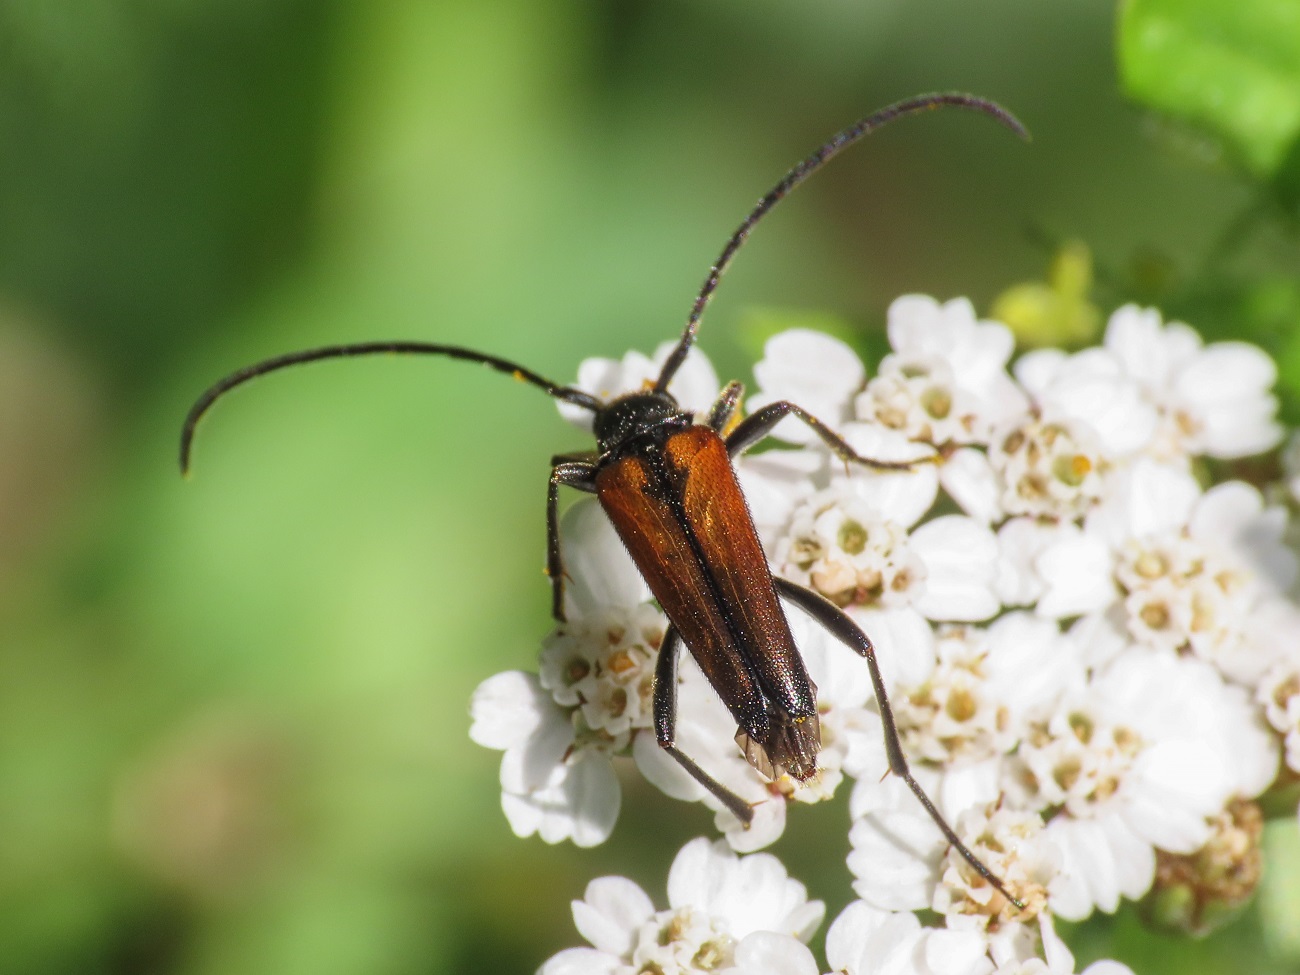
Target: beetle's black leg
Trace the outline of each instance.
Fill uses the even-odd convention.
[[[734,380],[727,384],[711,408],[706,422],[709,427],[720,434],[725,430],[735,412],[737,406],[744,393],[744,384]]]
[[[891,772],[902,778],[948,841],[976,872],[1019,909],[1024,909],[1024,903],[1010,893],[999,878],[964,844],[911,773],[902,749],[895,722],[873,646],[868,636],[842,609],[818,593],[785,579],[773,577],[779,593],[794,603],[833,636],[867,660],[871,678],[882,721],[885,748]]]
[[[768,404],[742,421],[726,439],[727,448],[733,458],[768,435],[781,420],[788,416],[793,416],[804,422],[842,461],[856,463],[878,470],[893,471],[905,471],[914,469],[917,464],[932,462],[930,457],[911,461],[883,461],[865,457],[859,454],[842,438],[821,421],[796,404],[783,400]]]
[[[546,572],[551,582],[553,594],[552,616],[555,620],[563,622],[565,618],[563,602],[564,592],[564,572],[560,546],[558,519],[558,488],[561,483],[589,493],[595,493],[595,465],[587,462],[566,460],[562,455],[552,459],[553,466],[548,485],[547,500],[547,559]]]
[[[677,659],[682,643],[677,629],[670,624],[660,646],[655,673],[653,717],[658,744],[701,785],[705,788],[748,828],[753,818],[753,809],[743,799],[712,778],[691,759],[675,746]]]

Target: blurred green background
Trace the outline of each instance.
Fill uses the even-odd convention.
[[[452,362],[381,359],[287,373],[232,397],[203,425],[191,481],[176,474],[177,428],[193,397],[215,377],[257,358],[325,342],[400,337],[463,343],[502,354],[566,381],[583,357],[649,349],[676,333],[710,261],[751,204],[796,158],[865,112],[915,92],[959,87],[1005,102],[1034,130],[1028,147],[984,120],[955,112],[909,121],[856,148],[778,210],[753,237],[707,315],[702,344],[724,377],[748,377],[755,309],[833,310],[871,346],[890,299],[908,291],[970,296],[982,310],[1013,282],[1041,278],[1056,239],[1080,237],[1097,256],[1099,304],[1154,297],[1214,335],[1240,334],[1267,345],[1297,377],[1295,247],[1254,188],[1200,140],[1125,104],[1115,75],[1115,9],[1109,2],[838,0],[368,0],[0,0],[0,972],[321,975],[527,971],[577,938],[567,906],[600,873],[634,875],[660,902],[671,854],[712,820],[629,779],[614,840],[590,852],[513,838],[497,803],[497,756],[467,740],[471,690],[497,670],[532,667],[548,621],[543,512],[548,457],[585,443],[536,391]],[[1293,820],[1270,835],[1273,880],[1261,908],[1202,945],[1145,936],[1130,915],[1090,922],[1073,939],[1083,958],[1119,951],[1139,971],[1223,972],[1296,970],[1300,950],[1260,919],[1294,906],[1300,863]],[[778,853],[834,912],[849,899],[845,806],[798,809]]]

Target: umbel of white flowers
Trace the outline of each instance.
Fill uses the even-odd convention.
[[[1074,921],[1147,893],[1168,864],[1207,898],[1247,897],[1254,882],[1234,859],[1257,854],[1246,807],[1279,776],[1279,755],[1300,772],[1300,611],[1293,597],[1298,557],[1288,543],[1288,503],[1300,495],[1300,440],[1285,451],[1290,480],[1266,494],[1241,480],[1204,485],[1192,470],[1197,458],[1240,459],[1278,446],[1274,364],[1259,348],[1234,342],[1204,345],[1192,328],[1130,305],[1113,313],[1100,346],[1075,353],[1036,350],[1010,365],[1015,341],[1004,324],[978,320],[969,301],[907,296],[893,302],[887,322],[891,350],[874,375],[836,338],[791,329],[768,341],[748,408],[789,398],[832,426],[862,455],[885,460],[932,460],[898,472],[847,469],[799,424],[776,428],[787,448],[741,457],[737,469],[774,572],[815,589],[845,609],[873,638],[913,771],[967,844],[1027,906],[1020,911],[971,873],[888,766],[866,664],[795,612],[789,621],[818,693],[823,744],[818,775],[808,783],[760,778],[733,743],[734,721],[687,656],[682,659],[677,734],[682,749],[756,810],[747,830],[658,747],[652,726],[653,662],[667,623],[596,503],[579,501],[560,527],[568,574],[567,619],[544,641],[537,674],[511,670],[482,682],[471,703],[473,740],[501,751],[502,806],[515,833],[592,846],[609,836],[621,804],[613,763],[629,755],[646,779],[671,796],[713,807],[725,844],[689,843],[671,869],[666,912],[622,877],[594,881],[573,914],[590,947],[561,953],[544,966],[545,975],[717,971],[816,973],[806,943],[824,912],[768,853],[744,857],[781,835],[789,802],[817,803],[852,779],[849,868],[859,897],[829,929],[826,952],[836,972],[1074,972],[1074,960],[1051,928],[1053,915]],[[670,344],[655,355],[583,361],[576,386],[604,399],[639,388],[656,375]],[[685,408],[705,412],[720,388],[709,362],[693,350],[669,389]],[[912,911],[937,911],[945,926],[924,927]],[[589,425],[590,413],[559,405],[566,418]],[[1128,971],[1107,961],[1090,967],[1092,975]],[[1236,888],[1213,887],[1226,874]]]

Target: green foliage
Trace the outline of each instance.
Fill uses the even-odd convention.
[[[1141,103],[1203,127],[1226,145],[1233,157],[1253,176],[1262,180],[1284,180],[1294,192],[1294,159],[1300,140],[1300,5],[1290,0],[1129,0],[1121,5],[1118,58],[1123,83],[1129,96]]]

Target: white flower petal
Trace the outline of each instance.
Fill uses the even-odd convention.
[[[970,516],[989,525],[1002,517],[1000,500],[1001,488],[997,475],[984,452],[973,448],[961,448],[949,456],[942,464],[939,470],[940,483],[949,496]]]
[[[818,967],[812,952],[800,941],[787,935],[764,931],[757,931],[746,936],[737,945],[735,951],[735,968],[731,970],[746,975],[818,975]]]
[[[1161,741],[1144,750],[1135,763],[1131,776],[1142,779],[1141,793],[1125,799],[1124,819],[1137,836],[1172,853],[1192,853],[1209,839],[1210,830],[1205,818],[1226,800],[1231,780],[1227,769],[1220,767],[1216,755],[1206,754],[1193,740]]]
[[[893,695],[896,686],[919,686],[933,670],[937,659],[933,631],[929,623],[912,607],[887,610],[850,610],[849,614],[872,641],[876,652],[876,659],[888,692]]]
[[[472,740],[485,747],[502,750],[524,743],[557,710],[553,699],[540,685],[537,675],[518,671],[509,671],[493,675],[481,683],[472,695],[470,709],[472,724],[469,734]]]
[[[974,931],[934,929],[928,932],[925,941],[925,957],[928,972],[941,973],[945,975],[984,975],[992,969],[992,964],[987,956],[987,945],[984,937]]]
[[[744,824],[725,808],[718,809],[715,813],[715,827],[722,833],[729,847],[737,853],[752,853],[771,845],[783,835],[786,822],[787,803],[778,798],[770,798],[752,805],[753,818],[749,824]]]
[[[1189,399],[1212,403],[1238,400],[1248,395],[1266,393],[1277,381],[1277,368],[1272,358],[1256,346],[1247,343],[1230,341],[1211,344],[1182,370],[1178,378],[1177,390]]]
[[[544,842],[555,844],[570,839],[580,847],[595,846],[607,839],[617,818],[621,801],[619,786],[607,756],[600,753],[588,753],[570,765],[558,766],[551,780],[543,787],[524,794],[502,791],[502,806],[513,830],[519,836],[538,834]]]
[[[849,903],[831,924],[826,937],[826,955],[832,969],[837,971],[846,970],[856,973],[871,940],[896,914],[877,908],[861,900]],[[901,915],[911,918],[911,925],[919,934],[920,926],[914,915]]]
[[[724,845],[699,837],[688,842],[678,853],[670,869],[667,886],[669,905],[674,908],[692,906],[709,913],[711,903],[716,897],[716,888],[723,882],[723,873],[728,865],[734,863],[736,858]]]
[[[1127,828],[1116,828],[1116,821],[1111,821],[1111,842],[1115,871],[1115,881],[1119,893],[1131,899],[1137,899],[1145,895],[1154,881],[1156,864],[1155,849]]]
[[[1081,664],[1097,671],[1130,647],[1131,643],[1118,608],[1112,607],[1106,612],[1082,617],[1068,630],[1068,639],[1077,650]]]
[[[1056,349],[1040,349],[1028,352],[1020,357],[1015,364],[1013,370],[1015,377],[1036,399],[1050,389],[1052,381],[1057,377],[1068,357],[1063,351]]]
[[[528,739],[507,749],[503,756],[500,771],[500,782],[505,791],[522,794],[539,789],[552,780],[555,769],[560,766],[574,741],[574,728],[564,712],[552,701],[548,710],[543,713],[543,718]]]
[[[1034,609],[1042,616],[1057,619],[1099,612],[1115,601],[1118,595],[1113,576],[1113,558],[1104,540],[1098,536],[1081,531],[1073,525],[1063,525],[1053,541],[1044,548],[1035,561],[1036,572],[1046,583],[1046,589]]]
[[[579,947],[564,950],[548,959],[539,970],[538,975],[616,975],[623,970],[624,966],[620,958],[592,948]]]
[[[1121,363],[1128,374],[1149,386],[1161,386],[1168,382],[1172,369],[1184,358],[1199,349],[1200,341],[1193,332],[1194,347],[1176,358],[1170,355],[1174,351],[1166,340],[1160,313],[1154,309],[1142,309],[1135,305],[1127,305],[1114,312],[1109,321],[1105,332],[1104,345]]]
[[[932,797],[946,818],[954,822],[966,810],[990,805],[997,802],[1001,794],[1000,779],[1002,768],[1002,757],[994,757],[946,768],[939,781],[939,787]]]
[[[1181,371],[1173,390],[1183,403],[1193,404],[1199,419],[1219,422],[1202,433],[1209,434],[1205,446],[1214,456],[1229,458],[1249,456],[1275,446],[1281,437],[1281,428],[1272,421],[1277,403],[1268,392],[1276,381],[1276,367],[1272,359],[1257,347],[1238,341],[1211,344]]]
[[[989,651],[983,662],[983,669],[991,691],[998,701],[1008,706],[1017,720],[1040,720],[1054,709],[1061,697],[1085,685],[1084,667],[1077,643],[1061,638],[1057,623],[1023,612],[1011,612],[1001,617],[988,628],[987,644]]]
[[[624,877],[611,876],[595,879],[588,884],[583,900],[572,902],[574,922],[579,933],[597,949],[619,956],[630,955],[638,928],[655,914],[653,903],[638,885]]]
[[[1046,826],[1048,837],[1056,843],[1062,854],[1062,869],[1051,885],[1051,908],[1054,913],[1068,920],[1083,920],[1097,907],[1110,914],[1118,906],[1119,892],[1115,861],[1109,840],[1107,823],[1096,819],[1081,820],[1058,816]]]
[[[774,336],[765,343],[764,357],[753,369],[759,390],[748,398],[747,408],[751,414],[775,401],[787,400],[795,403],[824,423],[834,427],[844,419],[851,398],[861,387],[865,379],[865,368],[855,353],[844,343],[826,334],[806,329],[791,329]],[[772,436],[785,442],[806,445],[818,442],[817,436],[809,426],[795,417],[786,417],[773,429]]]
[[[834,921],[826,937],[826,957],[833,971],[850,975],[930,975],[924,968],[924,948],[927,935],[914,914],[881,910],[861,900],[849,904]]]
[[[764,357],[754,368],[755,380],[765,393],[798,401],[802,395],[813,394],[838,403],[841,411],[851,396],[861,388],[866,378],[866,369],[853,349],[839,339],[825,333],[808,329],[797,328],[784,331],[768,339],[764,346]]]
[[[1118,961],[1109,959],[1104,959],[1093,963],[1084,970],[1080,975],[1134,975],[1132,968]]]
[[[1075,968],[1075,959],[1068,947],[1055,931],[1051,913],[1043,912],[1039,916],[1043,955],[1050,972],[1073,973]]]
[[[976,621],[990,618],[1000,610],[1000,602],[995,591],[998,568],[998,544],[991,530],[973,519],[957,515],[948,515],[929,521],[910,535],[911,548],[924,562],[927,573],[924,595],[914,603],[920,613],[933,620],[958,621]]]
[[[1109,480],[1107,493],[1100,506],[1088,515],[1084,530],[1105,539],[1115,548],[1130,538],[1141,538],[1179,531],[1185,526],[1201,493],[1200,487],[1188,470],[1141,458]]]
[[[690,802],[702,800],[707,792],[680,764],[659,745],[653,733],[643,732],[635,735],[632,744],[632,753],[638,769],[650,783],[672,798]]]
[[[852,850],[846,861],[855,878],[854,889],[861,899],[879,908],[890,910],[918,910],[929,906],[933,891],[940,875],[940,858],[947,843],[904,782],[892,777],[880,783],[860,780],[855,787],[850,802],[854,823],[850,831]],[[925,773],[919,767],[914,773]]]
[[[824,481],[828,460],[826,452],[809,450],[769,450],[762,453],[744,456],[736,466],[736,472],[756,527],[765,540],[785,526],[798,502],[813,493],[819,481]]]
[[[583,498],[571,505],[562,516],[560,527],[561,550],[567,577],[565,586],[566,606],[570,616],[579,617],[592,614],[604,608],[635,606],[650,599],[649,589],[599,503],[593,498]]]

